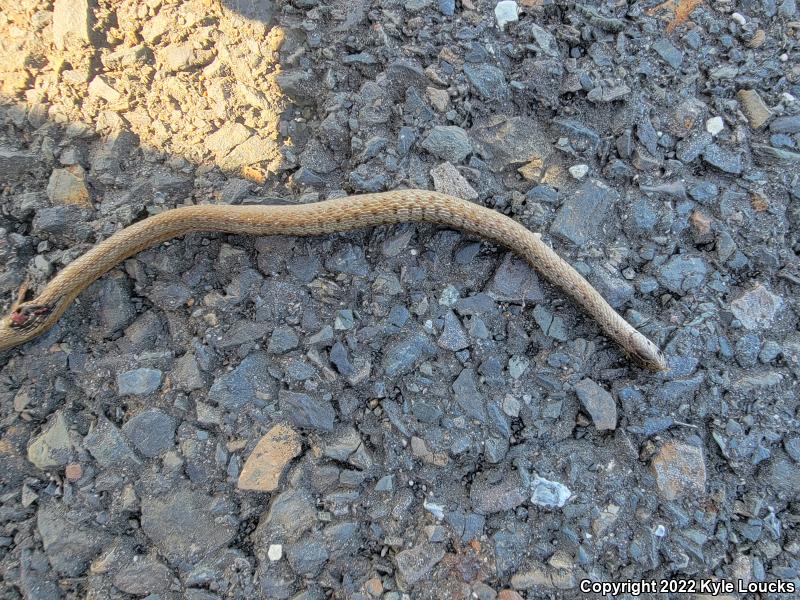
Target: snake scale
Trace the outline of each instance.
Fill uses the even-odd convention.
[[[410,222],[426,222],[467,231],[511,250],[526,260],[547,279],[576,301],[599,325],[605,334],[649,370],[657,371],[666,370],[665,358],[657,346],[623,319],[583,277],[541,240],[540,236],[508,217],[488,208],[441,193],[423,190],[408,189],[381,193],[356,195],[314,203],[288,206],[252,205],[197,205],[172,209],[140,221],[121,230],[100,243],[62,269],[33,300],[25,301],[23,293],[0,323],[0,351],[14,347],[39,336],[55,324],[76,297],[92,283],[122,261],[145,249],[189,232],[219,232],[262,236],[271,235],[311,236],[328,234],[360,228]]]

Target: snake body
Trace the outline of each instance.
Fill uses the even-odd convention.
[[[646,367],[655,371],[666,370],[666,362],[658,347],[623,319],[581,275],[541,240],[540,235],[532,232],[510,218],[488,208],[437,192],[410,189],[390,192],[358,195],[308,204],[286,206],[252,205],[206,205],[188,206],[166,211],[124,228],[100,243],[61,270],[32,301],[18,300],[11,313],[0,321],[0,351],[19,345],[40,335],[53,326],[77,296],[93,282],[122,261],[145,249],[189,232],[220,232],[261,236],[274,235],[315,236],[361,228],[409,222],[426,222],[467,231],[510,249],[525,259],[546,278],[575,300],[599,325],[605,334]]]

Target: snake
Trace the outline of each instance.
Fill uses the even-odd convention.
[[[493,209],[443,193],[419,189],[405,189],[394,191],[354,195],[305,204],[275,205],[239,205],[203,204],[184,206],[164,211],[122,228],[67,265],[32,300],[25,300],[25,290],[21,290],[8,315],[0,319],[0,351],[16,347],[41,335],[54,325],[78,296],[92,283],[124,260],[142,251],[174,238],[196,232],[248,235],[321,236],[363,228],[405,223],[423,222],[464,231],[511,250],[524,259],[545,278],[573,299],[599,326],[604,333],[644,368],[657,372],[667,370],[666,360],[659,347],[620,316],[588,281],[542,240],[541,234],[533,232],[513,219]]]

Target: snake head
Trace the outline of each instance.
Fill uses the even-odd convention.
[[[0,321],[0,351],[8,349],[23,343],[41,334],[52,325],[51,318],[58,302],[46,304],[31,302],[21,302],[14,306],[11,313]]]

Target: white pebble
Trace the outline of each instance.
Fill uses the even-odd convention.
[[[518,21],[518,6],[516,2],[512,0],[502,0],[495,8],[495,15],[498,27],[502,30],[504,30],[505,25],[510,22],[514,22]]]
[[[714,136],[720,133],[724,128],[724,121],[720,116],[716,116],[707,120],[706,125],[706,130]]]
[[[739,24],[741,25],[745,25],[747,21],[745,17],[741,14],[737,12],[735,12],[731,14],[731,18]]]
[[[268,557],[270,561],[275,562],[281,559],[282,555],[282,544],[271,544],[268,549]]]
[[[578,164],[580,165],[575,165],[569,168],[569,171],[573,178],[579,180],[586,176],[589,171],[589,166],[585,164]]]

